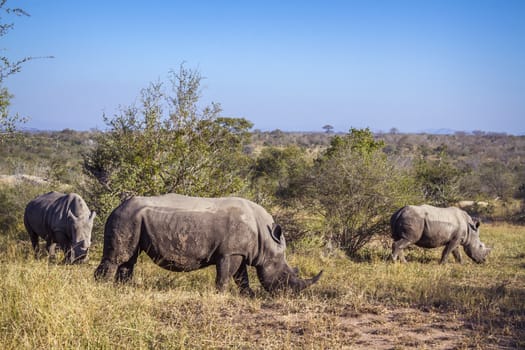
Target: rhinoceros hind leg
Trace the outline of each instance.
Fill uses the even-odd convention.
[[[411,244],[413,243],[408,240],[403,238],[399,240],[394,242],[392,246],[392,259],[394,262],[399,258],[401,262],[406,263],[406,260],[403,253],[403,250]]]

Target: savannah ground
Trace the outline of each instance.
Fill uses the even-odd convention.
[[[165,349],[201,348],[284,349],[300,348],[313,349],[473,349],[525,349],[525,227],[502,224],[482,225],[481,238],[494,249],[485,265],[477,265],[469,260],[461,266],[450,257],[446,265],[437,265],[441,250],[424,251],[418,248],[407,251],[408,264],[389,263],[389,241],[375,242],[361,252],[360,261],[352,261],[343,254],[299,245],[289,248],[288,259],[292,266],[299,266],[302,276],[309,276],[324,268],[324,274],[319,283],[297,295],[288,294],[272,296],[263,291],[251,268],[250,279],[257,296],[252,299],[240,296],[233,282],[227,292],[220,294],[214,288],[215,269],[211,268],[189,273],[176,273],[165,271],[153,264],[147,256],[142,255],[136,267],[134,282],[127,285],[116,285],[110,282],[98,283],[92,278],[101,254],[101,242],[95,242],[89,263],[79,266],[67,266],[33,258],[28,240],[5,238],[0,243],[0,349]]]

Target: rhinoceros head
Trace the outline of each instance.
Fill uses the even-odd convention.
[[[270,292],[288,289],[298,292],[317,282],[322,275],[322,271],[313,278],[304,280],[298,277],[298,269],[291,268],[288,264],[285,257],[286,243],[280,225],[273,224],[268,230],[271,238],[265,245],[266,246],[264,260],[261,264],[256,267],[259,280],[265,289]]]
[[[484,243],[480,241],[479,232],[480,221],[473,222],[471,219],[468,223],[468,228],[467,239],[463,246],[466,254],[473,260],[477,263],[484,263],[486,259],[492,248],[487,248]]]
[[[69,263],[78,263],[87,261],[89,248],[91,244],[91,235],[94,219],[97,215],[94,211],[87,215],[82,215],[76,216],[70,209],[68,212],[68,217],[71,239],[71,245],[69,253],[69,259],[67,259]]]

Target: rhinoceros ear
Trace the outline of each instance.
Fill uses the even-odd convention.
[[[75,221],[78,219],[69,208],[67,214],[69,219]]]
[[[470,224],[468,224],[473,231],[478,231],[479,225],[480,227],[480,222],[476,220],[474,223],[475,224],[468,223]]]
[[[282,231],[280,225],[273,223],[271,229],[269,228],[271,236],[273,240],[280,244],[281,243]]]

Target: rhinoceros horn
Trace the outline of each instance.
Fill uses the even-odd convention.
[[[292,275],[288,282],[288,284],[294,292],[299,292],[317,282],[320,278],[323,272],[322,269],[317,275],[312,278],[308,279],[301,279],[294,275]]]

